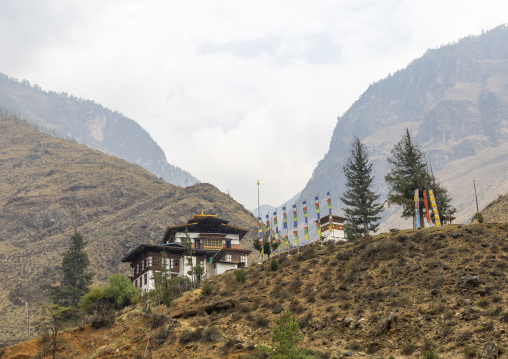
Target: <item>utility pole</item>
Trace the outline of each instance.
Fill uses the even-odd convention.
[[[479,213],[479,209],[477,195],[475,183],[475,182],[474,178],[473,180],[475,195],[476,202],[477,214]]]
[[[258,194],[258,221],[263,220],[261,220],[260,205],[260,201],[259,188],[260,182],[261,181],[257,180]],[[261,247],[260,254],[260,262],[261,264],[263,260],[264,244],[264,237],[263,240]]]
[[[29,340],[30,336],[30,319],[29,315],[28,302],[26,302],[26,306],[27,322],[27,327],[28,333],[27,337]]]

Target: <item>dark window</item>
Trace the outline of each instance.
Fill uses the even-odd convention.
[[[148,284],[147,279],[147,273],[144,274],[144,280],[146,286]]]
[[[231,240],[226,240],[226,248],[231,248]]]

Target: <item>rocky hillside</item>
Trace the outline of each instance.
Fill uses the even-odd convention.
[[[85,326],[62,335],[59,357],[102,358],[262,358],[258,345],[270,345],[270,329],[283,311],[289,310],[296,314],[301,331],[305,334],[304,346],[318,358],[362,357],[375,358],[417,358],[425,350],[438,354],[440,358],[475,358],[486,343],[493,343],[501,358],[506,357],[508,321],[508,228],[506,224],[473,224],[390,232],[362,239],[359,243],[309,245],[299,253],[294,252],[277,258],[279,269],[273,272],[268,262],[248,268],[247,281],[239,284],[232,272],[213,279],[215,290],[210,296],[201,297],[199,291],[189,292],[172,306],[172,318],[166,327],[160,319],[160,308],[148,309],[142,304],[119,313],[116,325],[109,329],[94,330]],[[5,350],[2,358],[25,358],[40,353],[44,343],[33,340]]]
[[[455,43],[431,50],[405,68],[370,86],[360,98],[338,119],[328,152],[315,169],[313,175],[300,196],[299,203],[331,188],[334,208],[339,208],[338,197],[343,193],[345,181],[342,168],[348,157],[354,135],[358,136],[367,146],[375,176],[375,189],[385,198],[388,190],[383,178],[389,169],[387,160],[394,146],[402,137],[405,127],[409,128],[415,142],[425,153],[437,179],[446,186],[453,198],[453,204],[458,210],[457,216],[459,222],[467,223],[476,211],[473,183],[475,178],[480,206],[484,207],[499,195],[508,192],[508,182],[504,179],[508,169],[508,67],[508,26],[501,26],[478,36],[470,36]],[[385,230],[395,227],[403,228],[413,226],[410,220],[401,222],[399,215],[393,207],[386,212],[381,228]],[[309,215],[313,211],[313,206],[309,206]]]
[[[10,114],[14,113],[43,130],[58,136],[74,140],[89,147],[120,158],[140,166],[171,184],[182,186],[195,184],[199,181],[187,172],[168,163],[164,152],[145,130],[134,121],[117,112],[112,111],[92,101],[74,97],[64,93],[56,93],[52,91],[44,91],[37,85],[32,86],[28,81],[24,80],[20,82],[0,73],[0,109]]]
[[[490,204],[480,211],[484,219],[484,223],[508,223],[508,195],[500,195],[497,199],[490,203]]]
[[[41,133],[20,119],[0,115],[0,221],[0,266],[3,274],[0,278],[0,344],[21,340],[25,330],[24,311],[26,300],[32,306],[42,299],[40,285],[59,282],[61,253],[65,250],[75,222],[79,231],[88,243],[87,250],[98,282],[104,281],[110,274],[128,270],[120,262],[120,258],[130,249],[140,243],[160,241],[167,226],[184,223],[195,213],[210,213],[229,220],[232,224],[251,230],[243,242],[247,247],[252,245],[252,238],[257,234],[256,219],[241,205],[210,184],[199,184],[185,188],[170,185],[140,167],[72,142]]]

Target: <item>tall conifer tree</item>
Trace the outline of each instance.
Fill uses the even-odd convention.
[[[418,188],[420,196],[420,209],[424,208],[422,191],[433,189],[437,204],[439,213],[443,214],[449,214],[455,210],[450,204],[451,198],[444,187],[433,178],[427,171],[424,153],[413,143],[408,128],[400,142],[396,144],[391,152],[393,157],[387,159],[392,166],[391,170],[385,177],[385,181],[389,184],[390,190],[387,200],[389,205],[394,204],[402,206],[402,218],[414,218],[414,192]],[[424,211],[420,210],[420,222],[422,227],[424,227]]]
[[[340,199],[345,205],[343,209],[348,219],[346,226],[346,230],[350,238],[360,234],[367,235],[369,231],[375,232],[379,226],[378,220],[382,217],[377,215],[382,211],[384,205],[376,202],[379,198],[381,194],[375,194],[371,189],[372,183],[374,179],[372,175],[372,164],[369,163],[368,156],[363,144],[356,136],[352,144],[351,152],[346,164],[343,168],[346,179],[346,191]]]
[[[75,307],[78,303],[81,297],[88,292],[94,274],[85,272],[90,263],[88,255],[84,250],[86,244],[83,240],[83,237],[76,231],[72,237],[71,237],[67,251],[63,253],[62,266],[63,276],[60,286],[54,287],[50,287],[51,292],[50,296],[54,303],[62,305]]]

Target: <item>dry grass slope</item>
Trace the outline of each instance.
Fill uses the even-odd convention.
[[[120,264],[120,258],[131,248],[140,243],[160,241],[167,226],[182,223],[188,220],[193,213],[211,213],[232,221],[234,225],[250,229],[249,237],[245,238],[244,245],[251,246],[252,238],[256,232],[256,219],[241,205],[211,185],[200,184],[185,188],[170,185],[140,167],[72,142],[60,139],[38,132],[26,123],[15,118],[0,115],[0,266],[3,274],[0,278],[0,345],[23,340],[26,329],[24,310],[25,300],[32,307],[43,298],[39,285],[58,283],[61,255],[73,231],[73,221],[77,219],[78,229],[88,243],[87,250],[91,259],[97,282],[103,282],[111,273],[126,272],[127,267]]]
[[[353,357],[386,358],[420,357],[421,350],[433,345],[440,358],[474,358],[484,343],[492,341],[500,347],[501,357],[506,357],[508,321],[508,225],[491,223],[400,231],[382,234],[366,238],[357,243],[313,245],[289,256],[278,257],[279,269],[272,272],[269,262],[249,267],[246,283],[237,282],[232,272],[213,279],[215,293],[201,298],[199,291],[189,292],[172,306],[172,318],[168,327],[153,327],[153,313],[148,314],[140,304],[119,314],[116,327],[94,331],[88,328],[67,333],[60,351],[60,357],[91,358],[141,358],[147,349],[147,358],[262,358],[257,344],[270,344],[270,328],[281,310],[289,310],[296,314],[301,329],[305,334],[304,346],[309,349],[319,358],[340,358],[349,350]],[[5,358],[29,357],[37,353],[40,343],[35,340],[5,350]]]

